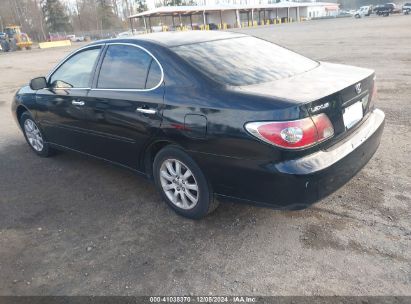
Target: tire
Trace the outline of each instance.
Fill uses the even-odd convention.
[[[218,207],[218,201],[214,199],[213,191],[202,171],[192,158],[179,148],[175,146],[167,146],[158,152],[154,160],[153,167],[154,178],[156,186],[161,195],[168,205],[178,214],[191,219],[199,219],[204,217],[213,211]]]
[[[4,52],[8,52],[10,48],[9,43],[5,40],[0,40],[1,47],[3,51]]]
[[[10,50],[10,43],[7,41],[5,41],[5,44],[3,46],[4,50],[6,51],[4,52],[9,52]]]
[[[35,121],[28,112],[24,112],[20,119],[20,124],[25,138],[31,149],[39,156],[43,157],[47,157],[51,156],[55,154],[55,150],[51,148],[45,140],[44,136],[41,130],[37,125]]]
[[[9,43],[9,47],[10,51],[17,51],[18,49],[17,44],[15,39],[14,38],[10,40]]]

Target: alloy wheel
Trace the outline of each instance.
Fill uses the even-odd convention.
[[[198,184],[191,170],[182,162],[176,159],[165,159],[160,168],[160,180],[163,191],[171,202],[178,207],[187,210],[194,208],[197,204],[199,199],[199,189]]]
[[[37,126],[34,122],[34,121],[30,119],[26,119],[24,122],[24,131],[28,140],[28,141],[31,146],[35,151],[40,152],[43,150],[44,145],[43,138]]]

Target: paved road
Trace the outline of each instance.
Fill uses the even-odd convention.
[[[410,107],[411,86],[411,16],[392,16],[384,18],[326,20],[241,30],[274,41],[316,59],[374,68],[378,74],[379,100],[376,104],[387,113],[386,130],[379,150],[367,166],[342,189],[308,210],[295,212],[274,211],[226,202],[212,215],[202,221],[190,221],[176,215],[161,201],[152,184],[128,171],[71,153],[63,153],[49,159],[38,158],[30,150],[11,118],[10,103],[14,91],[32,77],[45,74],[71,48],[26,51],[0,55],[0,295],[39,295],[113,295],[190,294],[309,295],[411,295],[411,186]]]

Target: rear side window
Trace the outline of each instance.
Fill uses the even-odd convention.
[[[147,77],[146,85],[146,89],[154,88],[155,87],[160,83],[162,74],[159,64],[153,59],[152,59]]]
[[[53,87],[58,88],[88,88],[90,84],[91,77],[93,73],[93,69],[100,52],[100,47],[97,47],[84,50],[77,53],[71,57],[60,66],[52,75],[49,80],[49,82]]]
[[[100,71],[97,86],[98,88],[113,89],[145,89],[146,85],[147,75],[153,58],[145,51],[137,47],[126,45],[110,45],[107,50]]]
[[[241,37],[228,39],[211,41],[174,47],[175,52],[202,72],[212,78],[222,83],[235,86],[248,85],[266,82],[289,77],[299,74],[312,69],[318,66],[317,62],[267,41],[252,37]]]

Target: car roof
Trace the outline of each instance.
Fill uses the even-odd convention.
[[[162,45],[169,48],[181,45],[193,44],[210,41],[219,40],[242,37],[247,37],[247,35],[232,32],[210,31],[181,31],[179,32],[163,32],[146,34],[142,34],[134,36],[127,37],[127,40],[132,41],[145,41],[153,43]],[[99,41],[106,43],[115,42],[119,39],[111,39],[109,40]],[[120,38],[123,40],[124,38]]]

